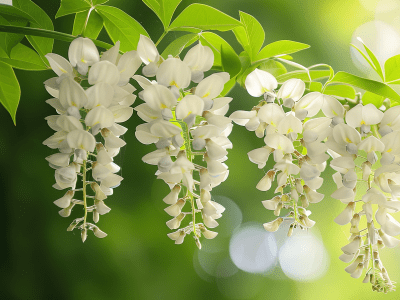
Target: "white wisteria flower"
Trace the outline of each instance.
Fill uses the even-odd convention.
[[[104,200],[113,193],[113,189],[119,185],[123,178],[117,174],[121,168],[113,162],[113,158],[119,153],[119,148],[125,145],[125,141],[120,138],[128,129],[119,124],[131,118],[134,109],[130,107],[137,97],[132,94],[136,89],[128,82],[140,66],[142,62],[136,51],[130,51],[119,56],[119,42],[100,56],[96,47],[90,39],[80,37],[74,40],[69,47],[69,61],[57,55],[51,53],[46,55],[54,72],[59,76],[46,81],[45,86],[49,93],[54,97],[46,102],[56,109],[57,114],[46,118],[49,125],[55,132],[52,136],[46,139],[43,143],[53,149],[59,149],[60,153],[53,154],[46,158],[50,166],[55,169],[55,177],[56,183],[52,186],[57,189],[68,189],[65,195],[54,202],[58,207],[62,208],[59,214],[64,217],[68,217],[75,205],[82,205],[84,209],[84,216],[74,220],[68,228],[69,232],[76,228],[81,230],[82,241],[86,241],[88,229],[92,231],[96,237],[103,238],[107,235],[88,220],[88,213],[92,213],[93,223],[99,222],[99,216],[108,213],[111,209],[105,205]],[[81,84],[82,80],[87,80],[90,86],[85,88]],[[82,192],[82,200],[74,199],[74,197]],[[93,199],[93,206],[88,205],[89,199]],[[91,195],[88,186],[93,190]]]
[[[206,229],[218,226],[217,219],[221,217],[225,209],[222,205],[212,200],[210,190],[225,181],[229,173],[226,162],[228,151],[233,146],[228,137],[232,129],[231,120],[224,116],[229,108],[229,103],[233,98],[220,96],[225,84],[229,79],[229,74],[224,72],[212,74],[204,78],[204,72],[209,71],[214,62],[214,56],[212,51],[209,47],[198,44],[189,50],[183,61],[177,57],[169,57],[165,60],[159,58],[157,49],[149,38],[141,37],[138,48],[139,55],[147,66],[153,68],[154,72],[143,70],[143,74],[149,77],[156,76],[156,81],[151,81],[135,74],[134,78],[143,89],[139,95],[144,102],[135,107],[139,117],[146,122],[137,126],[135,134],[138,140],[144,144],[155,144],[157,149],[141,158],[144,162],[159,167],[155,175],[167,183],[172,191],[162,200],[169,205],[165,210],[173,218],[166,223],[169,228],[176,231],[167,235],[178,244],[182,244],[186,235],[193,233],[197,247],[201,248],[201,243],[199,239],[202,235],[208,239],[216,238],[217,233]],[[185,219],[185,215],[190,215],[191,219],[190,223],[180,228]],[[192,82],[199,84],[194,87],[190,87]],[[206,165],[200,164],[202,160]]]

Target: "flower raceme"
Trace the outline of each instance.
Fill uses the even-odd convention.
[[[310,203],[319,203],[324,195],[315,191],[321,187],[323,180],[320,176],[326,166],[326,162],[329,157],[326,153],[327,147],[324,141],[332,130],[333,114],[328,110],[333,106],[343,117],[344,110],[340,103],[335,98],[317,93],[310,93],[304,96],[305,88],[305,83],[299,79],[291,79],[287,81],[276,91],[278,83],[274,76],[265,71],[256,69],[246,77],[245,86],[251,96],[264,98],[250,111],[236,111],[230,117],[236,123],[245,127],[250,131],[254,131],[257,137],[264,138],[265,145],[248,153],[250,161],[258,165],[260,169],[264,168],[271,154],[275,163],[273,168],[266,173],[255,187],[262,191],[268,191],[276,178],[277,186],[275,191],[277,195],[270,200],[263,201],[264,207],[269,210],[273,210],[278,219],[264,224],[264,228],[269,231],[276,231],[284,221],[290,223],[288,235],[292,234],[294,228],[308,229],[316,223],[308,218],[311,212],[307,210]],[[304,120],[315,115],[322,109],[326,116]],[[279,217],[282,209],[289,209],[289,213],[283,217]]]
[[[49,126],[56,132],[42,143],[53,149],[58,149],[59,153],[51,155],[46,158],[50,166],[55,169],[55,177],[56,183],[52,186],[59,190],[67,190],[64,196],[54,202],[60,209],[59,214],[63,217],[69,217],[75,205],[82,205],[84,209],[84,216],[74,220],[67,230],[71,231],[76,228],[81,230],[82,242],[86,240],[88,230],[92,230],[95,236],[102,238],[107,235],[95,223],[99,222],[99,216],[107,213],[111,210],[104,202],[108,196],[113,195],[113,189],[119,185],[123,178],[117,174],[121,168],[112,161],[126,142],[120,138],[128,129],[120,125],[131,117],[133,110],[130,106],[134,103],[136,96],[132,94],[135,89],[128,81],[138,69],[142,62],[136,51],[127,52],[121,56],[119,52],[119,42],[113,47],[100,56],[96,47],[90,39],[80,37],[74,40],[71,44],[68,51],[69,61],[58,55],[50,53],[46,56],[53,70],[59,76],[51,78],[44,83],[47,90],[54,98],[45,101],[56,110],[57,114],[46,118]],[[87,216],[91,211],[93,223],[89,223]],[[82,193],[82,200],[76,198],[78,193]],[[93,205],[89,206],[89,199],[93,200]]]
[[[226,164],[228,149],[233,147],[228,137],[232,129],[231,120],[224,116],[228,110],[231,98],[219,96],[230,76],[226,73],[215,73],[204,78],[204,73],[213,66],[214,57],[211,49],[199,43],[188,51],[183,61],[177,57],[169,57],[164,61],[151,40],[143,36],[139,39],[138,50],[139,54],[146,66],[142,73],[149,78],[155,76],[156,81],[150,81],[146,78],[138,75],[133,76],[143,89],[138,96],[145,102],[135,107],[139,117],[146,123],[137,126],[135,135],[142,144],[155,144],[156,149],[143,157],[144,162],[158,167],[156,174],[157,178],[164,180],[172,190],[163,200],[169,206],[164,210],[173,218],[166,223],[171,230],[177,230],[167,235],[178,244],[183,243],[185,236],[192,233],[197,246],[201,248],[200,239],[201,235],[208,239],[216,238],[217,232],[209,230],[218,226],[217,219],[221,217],[225,209],[222,205],[212,200],[211,190],[226,180],[229,172]],[[187,214],[192,218],[186,225],[182,225]],[[191,82],[198,83],[196,87]]]
[[[328,138],[329,152],[333,158],[330,165],[337,172],[332,176],[338,188],[331,196],[346,204],[346,208],[336,217],[335,222],[340,225],[351,224],[350,231],[350,242],[342,248],[343,254],[339,257],[343,262],[351,264],[345,269],[354,279],[362,276],[364,270],[366,270],[363,282],[372,284],[373,290],[385,293],[394,289],[394,284],[391,280],[379,256],[379,250],[385,247],[390,248],[397,247],[400,242],[395,236],[400,235],[400,224],[391,214],[400,211],[400,202],[398,198],[400,194],[400,134],[398,123],[400,110],[398,106],[390,108],[383,113],[371,104],[364,105],[359,104],[347,112],[344,122],[335,126]],[[361,188],[363,183],[367,186],[366,193],[360,198],[357,194],[357,188]]]

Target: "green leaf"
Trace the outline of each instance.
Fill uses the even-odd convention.
[[[93,6],[101,4],[103,4],[109,1],[110,0],[91,0],[91,1],[93,5]]]
[[[200,36],[199,38],[203,46],[204,45],[210,47],[214,54],[214,66],[222,66],[221,53],[220,54],[221,49],[221,45],[223,45],[227,47],[231,47],[225,40],[218,35],[214,33],[210,32],[203,32]]]
[[[256,59],[258,60],[262,60],[279,55],[295,53],[296,52],[309,48],[310,46],[306,44],[301,43],[288,40],[280,40],[282,41],[277,41],[269,44],[264,47],[259,53]]]
[[[329,72],[329,77],[328,81],[330,81],[334,76],[334,72],[333,68],[329,65],[325,64],[318,64],[308,67],[309,71],[310,70],[315,68],[326,67],[328,68],[330,73]]]
[[[97,6],[96,11],[100,14],[104,21],[104,25],[111,39],[114,43],[120,40],[120,51],[125,52],[132,50],[136,50],[139,39],[141,34],[149,37],[149,36],[145,29],[137,21],[127,14],[121,10],[115,7],[107,6]]]
[[[103,27],[103,20],[101,16],[97,12],[93,10],[90,10],[78,13],[75,16],[72,35],[76,36],[81,34],[86,37],[93,39],[96,39]],[[90,11],[89,18],[85,28],[86,20]]]
[[[266,71],[273,75],[275,77],[277,77],[286,73],[287,73],[287,70],[283,64],[272,59],[270,59],[261,64],[257,67],[258,69]]]
[[[397,55],[392,57],[388,59],[385,63],[385,78],[387,83],[391,83],[400,79],[400,54]]]
[[[383,83],[372,80],[367,79],[351,74],[342,71],[337,73],[329,84],[337,82],[342,83],[349,84],[362,89],[379,95],[390,99],[400,103],[400,95],[395,92],[392,88],[387,85]]]
[[[12,49],[23,39],[24,35],[20,34],[11,33],[5,32],[0,32],[0,48],[4,50],[8,57],[10,54]],[[12,25],[21,26],[25,26],[27,23],[27,21],[23,19],[15,19]],[[0,16],[0,25],[10,25],[10,22],[5,19],[4,17]]]
[[[91,5],[87,2],[83,0],[61,0],[61,4],[59,9],[56,14],[55,18],[59,18],[59,17],[67,15],[81,12],[87,10],[91,8]]]
[[[35,51],[28,47],[22,44],[18,44],[11,50],[10,59],[4,51],[0,50],[0,61],[8,64],[13,67],[17,69],[28,70],[44,70],[49,69],[40,57]]]
[[[172,23],[168,29],[168,31],[173,30],[181,30],[186,31],[199,32],[202,30],[212,30],[227,31],[242,25],[239,21],[220,11],[212,7],[206,5],[194,3],[187,7]]]
[[[21,19],[29,21],[34,21],[30,16],[23,11],[14,6],[7,5],[3,4],[0,4],[0,15],[6,18],[6,19],[11,18],[14,20],[19,19]]]
[[[231,78],[227,83],[225,83],[223,91],[220,94],[220,96],[223,97],[227,95],[234,87],[236,83],[236,77]]]
[[[192,34],[187,34],[180,37],[174,40],[173,42],[168,45],[166,49],[162,52],[161,56],[165,59],[170,55],[175,56],[179,55],[183,50],[184,49],[192,44],[199,39],[199,35],[194,33]]]
[[[0,62],[0,102],[10,114],[15,125],[16,123],[16,113],[20,98],[20,88],[19,84],[12,67],[5,63]]]
[[[240,60],[238,56],[234,50],[229,44],[223,44],[225,43],[221,44],[221,48],[220,52],[221,54],[221,62],[223,71],[228,72],[231,78],[235,77],[240,71],[241,69],[241,64]]]
[[[309,85],[310,92],[311,91],[321,92],[322,88],[322,83],[318,82],[310,82]]]
[[[164,30],[167,30],[168,26],[170,25],[171,19],[177,7],[182,0],[143,0],[144,3],[158,16],[162,23],[164,27]]]
[[[310,82],[307,72],[303,70],[299,70],[301,71],[294,71],[281,75],[276,78],[279,83],[282,83],[287,80],[293,78],[297,78],[302,80],[306,82]],[[310,70],[309,73],[311,77],[312,80],[314,80],[322,78],[329,77],[331,71],[327,70]]]
[[[242,46],[245,51],[249,54],[251,61],[254,61],[258,53],[264,42],[265,34],[263,28],[259,22],[252,16],[246,13],[240,11],[240,20],[243,26],[234,28],[233,31],[237,39]]]
[[[353,44],[349,44],[358,51],[370,65],[377,73],[381,78],[384,82],[385,81],[381,66],[375,55],[373,53],[363,42],[359,37],[358,39],[363,45],[368,55],[368,56],[363,53],[361,49],[360,49],[356,46]]]
[[[348,85],[345,85],[340,84],[336,85],[330,85],[326,87],[323,93],[327,95],[332,95],[350,99],[355,99],[356,95],[354,88]]]
[[[371,103],[377,107],[378,108],[380,108],[382,105],[385,98],[385,97],[378,95],[368,91],[367,91],[363,94],[362,99],[362,103],[365,105]]]
[[[28,14],[31,18],[30,23],[30,27],[43,29],[50,30],[54,30],[53,24],[49,16],[38,6],[30,0],[13,0],[13,5]],[[48,61],[43,57],[48,53],[52,52],[54,40],[46,38],[34,36],[27,36],[28,40],[34,48],[45,61]]]

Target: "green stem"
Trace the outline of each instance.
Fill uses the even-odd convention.
[[[72,35],[60,32],[49,30],[35,28],[7,25],[0,25],[0,32],[6,32],[15,33],[33,36],[38,36],[43,37],[50,38],[63,41],[71,42],[78,37]],[[91,39],[96,46],[106,49],[110,49],[113,45],[100,41],[93,39]]]
[[[83,183],[83,187],[82,192],[83,190],[83,195],[84,209],[85,211],[84,215],[83,228],[86,228],[87,211],[87,207],[86,186],[86,170],[87,172],[86,165],[87,161],[85,159],[83,162],[83,177],[82,179]]]
[[[164,31],[163,33],[155,44],[156,47],[159,43],[160,43],[167,33],[167,31]]]

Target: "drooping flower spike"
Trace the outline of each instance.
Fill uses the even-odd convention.
[[[388,108],[384,113],[371,104],[364,105],[358,104],[346,113],[344,123],[336,125],[332,133],[328,138],[329,152],[333,158],[330,165],[337,172],[332,176],[338,188],[331,196],[346,204],[345,210],[336,217],[335,222],[340,225],[351,224],[350,231],[351,235],[348,244],[342,248],[343,254],[339,257],[343,262],[351,264],[344,270],[354,278],[359,278],[364,274],[363,283],[371,283],[373,291],[386,292],[394,290],[394,285],[380,259],[379,252],[383,247],[391,248],[399,246],[400,241],[395,236],[400,235],[400,223],[390,214],[400,211],[400,201],[398,200],[400,188],[399,143],[399,131],[395,125],[397,107]],[[361,199],[357,199],[357,190],[363,182],[368,187]],[[364,228],[359,228],[361,224],[366,224]]]
[[[100,56],[93,42],[89,39],[80,37],[72,42],[69,49],[69,61],[56,54],[50,54],[46,55],[54,72],[59,76],[50,79],[45,82],[45,87],[54,98],[45,101],[56,110],[57,114],[46,118],[49,125],[55,132],[52,136],[46,139],[43,143],[53,149],[57,149],[61,152],[51,155],[46,158],[50,166],[55,169],[55,178],[56,182],[53,187],[60,190],[68,189],[65,195],[53,202],[60,208],[59,214],[63,217],[69,217],[75,205],[82,205],[84,209],[84,216],[74,220],[67,230],[71,231],[75,229],[81,230],[82,242],[86,240],[88,230],[92,230],[95,236],[102,238],[107,235],[95,224],[99,222],[99,216],[108,213],[111,209],[103,202],[113,193],[113,189],[119,185],[123,178],[117,174],[121,168],[112,161],[126,142],[120,138],[128,129],[119,124],[127,121],[131,116],[134,109],[130,107],[135,101],[136,96],[132,94],[135,88],[128,82],[140,66],[142,62],[136,51],[131,51],[119,56],[119,42],[113,47]],[[91,87],[85,88],[80,83],[86,79]],[[89,222],[88,213],[92,213],[93,223]]]
[[[203,79],[203,73],[211,68],[213,61],[212,50],[199,44],[189,50],[183,61],[178,58],[169,57],[165,60],[160,61],[154,74],[144,71],[145,76],[155,75],[156,81],[152,82],[141,76],[134,76],[143,89],[138,95],[145,102],[135,107],[139,117],[146,123],[137,126],[135,135],[142,144],[155,144],[156,149],[143,157],[144,162],[158,167],[156,174],[158,178],[164,180],[172,190],[163,200],[169,206],[164,210],[173,218],[167,222],[167,226],[175,231],[167,235],[178,244],[182,244],[186,235],[193,234],[197,246],[201,249],[201,243],[199,239],[202,235],[209,240],[217,236],[217,232],[209,230],[218,226],[218,220],[226,208],[212,200],[211,189],[226,180],[229,172],[226,164],[228,149],[232,148],[232,143],[227,139],[232,129],[231,120],[224,116],[228,109],[231,98],[219,96],[229,78],[228,73],[215,73]],[[140,39],[138,49],[150,48],[156,53],[154,44],[147,39]],[[199,85],[191,87],[193,82]]]
[[[326,153],[327,147],[323,141],[332,132],[332,120],[333,114],[329,113],[324,117],[305,120],[307,116],[314,116],[322,109],[330,112],[328,108],[332,106],[343,116],[343,109],[339,102],[334,98],[317,93],[310,93],[304,96],[305,88],[305,83],[299,79],[289,79],[277,91],[278,83],[274,76],[265,71],[257,69],[247,76],[245,83],[247,91],[254,97],[263,97],[251,111],[236,111],[229,117],[236,123],[245,127],[250,131],[254,131],[257,137],[264,138],[265,145],[248,153],[249,159],[261,169],[265,167],[271,154],[275,163],[273,168],[267,171],[255,187],[261,191],[268,191],[276,179],[277,186],[274,192],[278,194],[270,200],[263,201],[264,207],[269,210],[273,210],[276,216],[280,216],[282,209],[289,209],[289,213],[271,222],[264,224],[264,228],[269,231],[276,231],[283,222],[290,222],[289,236],[295,228],[307,229],[313,226],[315,222],[309,219],[310,213],[307,209],[310,203],[319,203],[324,195],[315,191],[321,187],[323,180],[320,175],[326,166],[326,161],[329,157]]]

